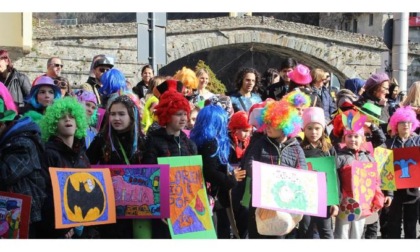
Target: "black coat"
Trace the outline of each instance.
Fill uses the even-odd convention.
[[[29,79],[25,74],[21,73],[14,68],[13,68],[8,77],[4,83],[4,84],[7,88],[12,96],[15,103],[17,107],[23,107],[24,105],[24,101],[28,96],[30,92],[32,86],[30,81]]]

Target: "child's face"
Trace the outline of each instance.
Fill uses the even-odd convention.
[[[192,129],[194,127],[198,113],[198,111],[196,110],[192,110],[190,116],[190,118],[188,122],[188,129]]]
[[[110,113],[109,118],[112,128],[118,132],[123,132],[127,130],[129,128],[131,121],[128,111],[125,105],[121,103],[114,103],[110,109]]]
[[[87,116],[90,118],[93,114],[96,108],[96,107],[95,103],[91,102],[85,102],[85,107]]]
[[[406,136],[411,134],[412,124],[411,122],[405,121],[400,121],[402,122],[398,122],[397,126],[398,134],[401,136]]]
[[[277,129],[271,126],[272,125],[267,125],[266,130],[267,136],[271,138],[283,138],[284,136],[283,132],[282,131],[282,130]]]
[[[318,123],[313,122],[308,124],[307,124],[305,128],[304,129],[305,138],[307,138],[310,143],[316,143],[321,138],[323,133],[323,129],[322,125]]]
[[[165,126],[175,132],[181,131],[187,125],[188,115],[186,111],[184,110],[180,110],[171,116],[171,122],[166,125],[168,126]]]
[[[302,106],[296,106],[297,111],[299,116],[302,117],[304,109],[304,107]]]
[[[250,128],[239,129],[235,130],[234,136],[235,135],[239,141],[243,142],[248,138],[251,136],[252,128],[252,127]]]
[[[42,105],[43,107],[47,107],[49,105],[53,103],[54,97],[54,92],[53,88],[44,85],[39,88],[37,95],[37,99],[38,103]]]
[[[361,135],[354,133],[352,133],[345,136],[345,143],[347,147],[347,148],[357,150],[359,150],[361,146],[363,141],[363,137]]]
[[[74,136],[77,128],[76,121],[74,117],[70,114],[65,114],[65,115],[61,117],[58,121],[57,130],[57,136],[62,137],[67,137]]]

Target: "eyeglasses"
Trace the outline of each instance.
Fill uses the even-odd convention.
[[[52,63],[51,65],[55,66],[53,67],[58,67],[63,68],[64,65],[62,64]]]
[[[99,68],[99,71],[102,73],[106,72],[110,70],[109,68]]]
[[[63,89],[66,89],[68,85],[66,81],[54,80],[54,84],[57,86],[58,86]]]

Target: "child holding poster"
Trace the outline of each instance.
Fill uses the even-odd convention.
[[[159,98],[159,103],[155,108],[155,114],[158,118],[158,122],[161,127],[157,129],[148,132],[146,143],[147,149],[144,154],[142,161],[143,164],[158,164],[158,157],[188,156],[197,154],[197,148],[194,142],[189,139],[183,131],[187,124],[190,114],[190,105],[187,99],[180,93],[173,89],[169,89],[162,94]],[[152,219],[152,238],[160,239],[171,238],[169,228],[161,219]],[[166,81],[169,83],[172,81]]]
[[[323,109],[316,107],[311,107],[303,110],[303,122],[304,138],[301,144],[306,158],[315,157],[337,156],[336,150],[328,140],[328,137],[325,132],[326,123]],[[333,223],[331,217],[335,217],[338,213],[338,206],[335,205],[327,207],[327,217],[307,216],[305,215],[299,225],[299,238],[313,238],[313,230],[316,225],[320,239],[334,239],[333,230]]]
[[[46,141],[44,155],[47,167],[74,168],[89,168],[90,164],[85,152],[86,151],[84,139],[88,125],[86,118],[86,113],[82,105],[73,97],[65,97],[56,101],[46,109],[46,113],[40,122],[41,131],[43,140]],[[54,224],[54,207],[51,180],[47,180],[47,191],[48,197],[44,206],[43,212],[44,220],[43,225],[46,229],[42,234],[43,238],[65,238],[80,237],[83,231],[83,227],[67,229],[55,229]]]
[[[404,238],[416,239],[416,224],[419,217],[418,211],[420,194],[418,188],[408,188],[406,189],[399,189],[394,192],[394,198],[390,206],[388,216],[388,238],[395,239],[401,239],[401,228],[402,220],[403,218]],[[393,137],[385,142],[387,148],[392,149],[420,146],[420,136],[416,135],[413,133],[419,126],[419,121],[417,120],[415,111],[409,106],[407,107],[402,107],[397,109],[392,116],[389,123]]]
[[[108,100],[109,105],[107,109],[108,116],[104,120],[104,125],[101,130],[96,136],[90,145],[86,152],[90,162],[92,165],[97,164],[141,164],[141,159],[144,152],[144,136],[141,131],[139,109],[132,97],[128,94],[123,92],[119,97],[114,96]],[[101,238],[113,239],[120,238],[133,238],[132,220],[128,219],[118,219],[116,224],[100,225]]]
[[[351,173],[353,161],[371,162],[369,163],[375,162],[375,161],[371,153],[363,148],[363,144],[365,141],[364,131],[363,126],[367,118],[358,112],[355,113],[351,110],[342,113],[342,122],[344,127],[343,140],[345,147],[338,152],[337,162],[337,166],[340,182],[341,202],[349,198],[353,198],[352,183],[352,177]],[[350,220],[347,218],[336,217],[335,231],[334,235],[335,239],[362,239],[365,222],[367,216],[363,216],[359,219]],[[377,211],[383,207],[384,201],[384,196],[380,188],[380,183],[379,178],[377,176],[376,187],[372,201],[372,209],[362,209],[363,212]],[[339,214],[344,209],[340,209]]]
[[[246,169],[246,173],[251,179],[251,196],[252,198],[252,161],[257,161],[265,163],[307,170],[307,166],[304,153],[295,137],[302,127],[302,118],[298,115],[298,111],[285,100],[279,101],[268,101],[261,114],[261,120],[266,124],[266,132],[264,136],[259,138],[250,148],[244,158],[244,169]],[[252,206],[252,199],[251,199],[249,208],[248,223],[249,239],[272,239],[285,238],[285,235],[276,235],[270,236],[266,235],[262,235],[258,232],[256,220],[256,208]]]

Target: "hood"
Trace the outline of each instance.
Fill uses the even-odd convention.
[[[24,117],[16,121],[11,125],[9,129],[6,129],[6,131],[0,138],[0,146],[6,141],[12,137],[16,135],[20,134],[23,132],[30,132],[39,136],[39,138],[41,134],[39,126],[28,117]]]

